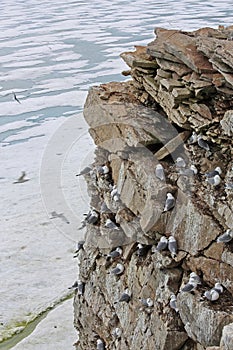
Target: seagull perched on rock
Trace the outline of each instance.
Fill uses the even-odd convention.
[[[120,338],[122,334],[122,330],[121,329],[117,327],[118,328],[115,328],[112,332],[113,337],[116,338]]]
[[[124,270],[124,266],[120,263],[118,263],[115,268],[111,270],[110,274],[118,275],[122,274]]]
[[[192,176],[197,174],[198,172],[198,171],[195,165],[191,165],[190,168],[182,168],[179,170],[179,174],[181,175],[188,176]]]
[[[219,166],[217,167],[213,170],[209,172],[205,173],[205,176],[208,178],[212,178],[217,175],[221,175],[222,171],[220,167]]]
[[[76,258],[78,256],[79,252],[79,251],[83,249],[84,251],[84,246],[85,242],[86,241],[82,240],[78,242],[77,245],[76,250],[75,250],[73,258]]]
[[[107,219],[104,226],[109,229],[119,230],[119,228],[111,219]]]
[[[146,256],[148,252],[151,247],[150,245],[144,245],[140,243],[138,243],[137,248],[138,248],[136,252],[136,255],[140,257],[144,257]]]
[[[97,173],[100,175],[104,175],[108,174],[110,170],[108,166],[106,165],[102,165],[104,166],[98,166],[97,169]]]
[[[82,226],[79,228],[77,229],[79,230],[85,227],[87,223],[88,224],[94,224],[98,221],[99,217],[99,213],[94,209],[91,209],[88,214],[83,214],[86,216],[84,220],[82,222]]]
[[[189,279],[192,281],[195,281],[196,283],[201,285],[202,283],[201,284],[201,279],[195,272],[191,272],[190,275]]]
[[[98,340],[97,338],[97,345],[96,349],[99,350],[105,350],[105,344],[103,340],[99,338]]]
[[[127,304],[131,299],[131,293],[127,287],[121,296],[119,300],[118,299],[118,302],[115,302],[113,303],[115,304],[119,302],[126,302]]]
[[[171,235],[168,239],[168,248],[171,253],[172,257],[174,258],[177,254],[177,244],[176,239],[172,236]]]
[[[157,164],[155,169],[155,173],[156,177],[160,179],[161,181],[165,181],[166,178],[165,177],[164,169],[162,165],[161,164]]]
[[[190,144],[193,144],[197,142],[197,135],[195,131],[193,131],[192,134],[188,140],[189,145]]]
[[[84,294],[85,284],[85,283],[79,280],[78,281],[74,281],[76,282],[70,287],[67,289],[75,289],[78,293],[78,295],[82,295]]]
[[[188,283],[185,285],[184,286],[181,290],[181,292],[191,292],[196,289],[198,284],[200,284],[200,281],[199,276],[194,273],[191,273],[190,276]]]
[[[154,304],[153,300],[151,298],[143,299],[145,298],[141,298],[139,299],[143,306],[148,307],[152,307]]]
[[[186,167],[186,163],[184,159],[182,157],[178,157],[175,161],[176,166],[179,168],[185,168]]]
[[[111,197],[114,201],[118,201],[120,200],[120,196],[118,192],[117,186],[115,185],[114,185],[110,193]]]
[[[207,299],[211,301],[215,301],[219,299],[220,294],[223,293],[223,288],[221,284],[217,282],[213,288],[205,292],[204,295]]]
[[[175,203],[175,199],[173,195],[169,192],[167,194],[165,205],[163,211],[164,212],[171,210],[174,207]]]
[[[92,167],[89,166],[85,167],[82,171],[81,169],[80,173],[79,173],[75,176],[79,176],[88,174],[92,171]]]
[[[229,229],[227,229],[227,231],[223,234],[217,238],[217,243],[226,243],[230,242],[233,238],[233,230]]]
[[[170,301],[169,303],[170,307],[176,311],[177,312],[179,311],[177,307],[177,302],[176,304],[177,299],[175,294],[172,294],[170,297]]]
[[[217,174],[213,177],[210,177],[206,179],[209,184],[213,186],[217,186],[219,185],[221,181],[221,177]]]
[[[161,251],[166,249],[168,244],[168,240],[167,240],[166,236],[162,236],[159,241],[156,248],[157,251]]]
[[[197,141],[199,146],[200,147],[206,150],[206,151],[210,151],[210,148],[208,144],[202,137],[202,135],[198,135],[197,137]]]
[[[116,249],[112,251],[108,254],[107,253],[106,260],[112,260],[116,259],[121,256],[123,251],[121,247],[117,247]]]

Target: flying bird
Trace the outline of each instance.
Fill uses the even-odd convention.
[[[15,101],[17,101],[20,105],[21,103],[17,97],[15,93],[16,92],[11,92],[13,93],[13,97]]]
[[[87,174],[91,172],[92,171],[92,167],[88,166],[86,167],[82,170],[81,169],[80,174],[79,172],[76,176],[86,175]]]
[[[21,175],[17,180],[13,182],[13,184],[22,183],[29,181],[29,179],[24,177],[26,177],[26,172],[24,171],[22,171]]]

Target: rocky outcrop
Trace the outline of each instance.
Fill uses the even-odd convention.
[[[135,52],[126,52],[121,55],[130,68],[124,75],[131,75],[132,80],[122,83],[110,83],[91,88],[85,104],[84,115],[90,127],[90,133],[97,146],[95,163],[91,172],[85,175],[90,196],[90,206],[98,212],[98,220],[93,224],[87,222],[84,248],[79,251],[79,278],[85,285],[84,293],[77,290],[74,301],[75,326],[79,332],[78,350],[95,349],[98,338],[104,343],[106,349],[210,350],[217,349],[225,350],[232,349],[233,297],[233,240],[228,243],[218,243],[218,238],[225,232],[233,229],[233,195],[232,138],[233,122],[232,37],[233,27],[219,29],[205,28],[192,32],[186,32],[156,28],[156,39],[146,47],[137,46]],[[162,236],[175,237],[178,247],[177,255],[167,249],[159,251],[155,248]],[[180,291],[192,272],[198,274],[202,282],[190,293]],[[203,294],[217,283],[221,283],[224,289],[217,301],[209,301]],[[206,173],[220,166],[220,182],[212,184]],[[168,192],[175,197],[175,206],[167,211],[163,211]],[[155,170],[159,163],[164,167],[165,179],[159,178]],[[178,311],[170,307],[170,294],[176,294]],[[128,302],[118,302],[126,288],[130,294]],[[108,254],[117,247],[121,247],[122,253],[115,257]],[[124,269],[118,275],[114,269],[120,263]],[[113,228],[105,226],[109,218]],[[179,164],[178,156],[182,158],[185,164]],[[101,168],[104,164],[108,167],[105,173]]]

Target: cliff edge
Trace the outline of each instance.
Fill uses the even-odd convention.
[[[79,269],[79,279],[82,283],[82,288],[77,287],[74,300],[74,323],[79,333],[79,340],[75,348],[82,350],[92,349],[193,350],[233,350],[233,183],[232,143],[233,127],[233,27],[225,28],[221,26],[217,29],[205,28],[191,32],[156,28],[156,39],[146,46],[136,46],[134,52],[125,52],[121,56],[130,68],[122,74],[131,76],[130,80],[120,83],[114,82],[90,88],[83,114],[90,127],[89,131],[97,146],[95,163],[90,171],[85,174],[90,198],[91,215],[95,216],[94,220],[86,218],[83,222],[86,226],[85,243],[78,253]]]

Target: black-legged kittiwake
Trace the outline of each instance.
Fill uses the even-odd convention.
[[[192,278],[191,275],[187,284],[186,284],[181,288],[181,292],[191,292],[196,289],[198,284],[199,284],[199,282],[196,277],[193,276]]]
[[[186,167],[186,163],[184,159],[181,157],[177,157],[177,159],[175,161],[176,166],[179,168],[185,168]]]
[[[209,300],[211,301],[215,301],[219,299],[219,294],[216,290],[212,289],[204,292],[204,296]]]
[[[217,238],[217,243],[226,243],[230,242],[233,238],[233,230],[229,229],[227,229],[226,232]]]
[[[170,297],[170,301],[169,303],[170,307],[176,311],[177,312],[179,311],[177,305],[177,299],[175,294],[172,294]]]
[[[199,146],[200,147],[206,150],[206,151],[210,151],[210,148],[208,144],[202,137],[202,135],[198,135],[197,137],[197,141]]]
[[[86,241],[82,240],[78,242],[76,248],[76,250],[75,250],[73,258],[74,258],[78,257],[79,251],[83,249],[84,251],[84,246],[85,242]]]
[[[166,212],[172,209],[175,205],[175,199],[173,195],[171,194],[173,193],[168,192],[167,195],[165,205],[163,211],[164,212]]]
[[[144,245],[140,243],[138,243],[137,248],[136,255],[140,257],[144,257],[146,256],[148,252],[151,247],[150,245]]]
[[[120,338],[122,334],[122,330],[120,328],[116,327],[114,330],[113,328],[112,335],[114,338]]]
[[[225,189],[228,190],[233,190],[233,183],[231,182],[229,182],[225,184]]]
[[[101,214],[112,213],[112,211],[108,208],[106,203],[103,201],[101,204],[100,212]]]
[[[85,284],[85,283],[79,280],[75,281],[73,285],[67,289],[75,289],[73,290],[77,291],[78,295],[82,295],[84,294]]]
[[[215,177],[210,177],[206,179],[209,184],[213,186],[217,186],[219,185],[221,181],[221,177],[218,175],[213,176]]]
[[[98,340],[97,338],[97,345],[96,349],[99,350],[105,350],[105,344],[103,340],[99,338]]]
[[[119,263],[118,263],[115,268],[113,268],[110,272],[110,274],[117,275],[121,275],[123,273],[124,269],[124,268],[123,264]]]
[[[209,172],[205,173],[205,176],[208,178],[212,178],[216,175],[221,175],[222,173],[222,171],[220,167],[219,166],[217,167],[213,170]]]
[[[139,299],[143,306],[148,307],[152,307],[154,304],[153,300],[150,298],[145,298],[147,299],[143,298],[139,298]]]
[[[119,230],[119,228],[111,219],[107,219],[104,226],[109,229]]]
[[[127,287],[122,294],[119,300],[118,299],[118,302],[115,302],[113,303],[115,304],[119,302],[126,302],[127,303],[130,301],[131,297],[131,293]]]
[[[223,293],[224,290],[222,285],[218,282],[216,283],[215,284],[215,285],[212,289],[216,290],[219,294]]]
[[[118,201],[120,200],[120,193],[119,195],[117,187],[118,186],[114,185],[110,193],[112,199],[117,202]]]
[[[162,165],[161,164],[157,164],[155,169],[155,173],[156,177],[162,181],[165,181],[166,178],[165,177],[164,169]]]
[[[13,182],[13,184],[22,183],[29,181],[29,178],[25,178],[26,176],[26,172],[24,171],[22,171],[21,175],[17,180]]]
[[[157,251],[161,251],[167,248],[168,242],[167,238],[164,236],[162,236],[159,241],[156,248]]]
[[[107,253],[106,260],[112,260],[116,259],[121,256],[123,251],[121,247],[117,247],[117,248],[113,250],[108,254]]]
[[[197,142],[197,135],[195,131],[193,131],[192,134],[188,140],[189,145],[190,144],[193,144]]]
[[[176,239],[172,236],[171,235],[168,239],[168,248],[171,253],[172,257],[175,257],[177,254],[177,243]]]
[[[88,166],[86,167],[80,171],[81,172],[75,175],[78,176],[89,174],[92,170],[92,167]]]
[[[181,175],[188,176],[192,176],[197,174],[198,172],[198,171],[195,165],[192,164],[189,168],[182,168],[179,170],[179,174]]]
[[[94,209],[92,209],[87,213],[89,214],[85,214],[86,217],[85,218],[82,222],[82,226],[79,228],[77,229],[79,230],[85,227],[87,223],[88,224],[94,224],[98,221],[99,217],[99,213]]]
[[[202,284],[201,279],[195,272],[191,272],[189,278],[189,280],[194,281],[198,284],[201,285]]]
[[[109,173],[110,170],[108,166],[106,165],[102,165],[104,166],[98,166],[97,169],[97,173],[101,175],[105,175]]]

